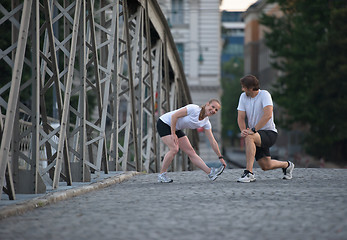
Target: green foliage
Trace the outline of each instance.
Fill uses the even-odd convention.
[[[221,99],[222,103],[222,135],[223,139],[228,140],[235,140],[239,131],[237,123],[237,108],[239,97],[241,93],[241,88],[239,80],[243,75],[243,65],[244,67],[243,59],[239,58],[232,58],[222,66],[222,70],[223,74],[222,76],[221,83],[223,91],[223,94]],[[230,137],[230,132],[232,134]]]
[[[295,122],[308,127],[306,132],[305,145],[308,152],[317,157],[323,157],[328,160],[343,161],[347,156],[347,151],[341,149],[347,149],[347,121],[344,111],[347,105],[347,98],[344,90],[347,84],[346,78],[347,74],[347,25],[347,1],[334,1],[318,0],[309,2],[302,0],[293,1],[277,0],[271,0],[270,2],[277,2],[284,14],[281,18],[265,15],[261,16],[261,23],[271,30],[265,34],[266,45],[274,52],[272,56],[276,61],[273,66],[284,73],[277,81],[274,86],[273,98],[286,112],[285,116],[280,119],[280,126],[290,128]]]

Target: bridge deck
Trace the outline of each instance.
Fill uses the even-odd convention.
[[[347,194],[346,189],[347,169],[316,169],[296,168],[292,180],[281,180],[282,172],[278,170],[264,172],[258,168],[254,170],[258,181],[248,184],[236,183],[242,169],[227,169],[216,181],[211,182],[202,171],[168,173],[175,181],[170,184],[161,184],[156,182],[157,174],[139,174],[131,177],[119,184],[111,184],[111,186],[94,191],[21,214],[0,220],[0,239],[77,239],[95,238],[102,239],[266,239],[345,239],[347,232]],[[90,188],[90,184],[75,187],[76,194],[83,189]],[[15,203],[0,208],[0,215],[6,209],[17,207]],[[100,186],[106,182],[104,180],[92,184]],[[119,179],[119,175],[108,179]]]

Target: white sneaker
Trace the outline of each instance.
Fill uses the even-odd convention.
[[[219,168],[215,168],[211,167],[211,171],[208,175],[208,177],[211,178],[209,179],[213,181],[223,172],[225,167],[223,166],[225,165],[221,165]]]
[[[244,171],[243,175],[239,178],[237,182],[247,183],[251,182],[256,181],[256,179],[254,173],[249,172],[251,171],[245,170]]]
[[[165,183],[172,183],[173,181],[173,180],[166,176],[166,172],[163,173],[158,175],[158,182]]]
[[[289,166],[286,168],[281,169],[283,170],[284,175],[283,179],[287,179],[288,180],[292,179],[292,173],[294,169],[295,165],[292,162],[288,161]]]

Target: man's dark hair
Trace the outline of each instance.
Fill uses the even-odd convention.
[[[255,91],[259,90],[260,88],[259,80],[254,76],[252,75],[248,75],[244,76],[244,77],[240,79],[240,82],[242,86],[248,89],[251,89]]]

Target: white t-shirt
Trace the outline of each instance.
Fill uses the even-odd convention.
[[[199,121],[199,116],[201,109],[202,108],[197,105],[193,104],[189,104],[179,109],[169,112],[166,113],[161,116],[160,117],[161,120],[168,125],[171,126],[171,118],[174,113],[183,108],[187,108],[187,116],[181,117],[183,118],[178,118],[177,122],[176,123],[176,130],[180,130],[188,128],[189,129],[196,129],[202,127],[205,129],[211,129],[211,124],[208,117],[204,118],[203,120]]]
[[[273,104],[271,96],[269,92],[265,90],[259,90],[259,93],[253,98],[249,97],[244,93],[241,94],[239,99],[239,103],[237,109],[237,110],[241,111],[245,111],[247,116],[249,128],[253,128],[259,122],[262,117],[264,113],[263,108],[270,105],[273,106]],[[265,125],[265,126],[258,130],[271,130],[277,132],[276,125],[275,127],[273,112],[271,118]]]

